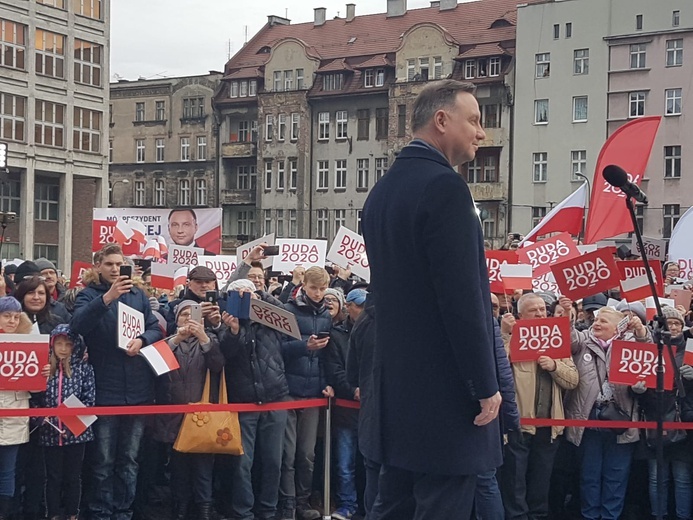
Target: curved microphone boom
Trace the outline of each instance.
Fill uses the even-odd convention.
[[[646,194],[640,189],[638,185],[628,180],[628,174],[620,166],[614,165],[608,165],[602,170],[603,178],[612,186],[619,188],[625,194],[640,203],[644,204],[648,204],[648,200]]]

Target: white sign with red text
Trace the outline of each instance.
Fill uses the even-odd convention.
[[[247,243],[237,248],[236,255],[239,262],[244,261],[252,249],[260,244],[275,245],[275,234],[273,233]],[[271,267],[273,262],[273,257],[267,257],[262,260],[263,267],[266,269]]]
[[[324,267],[327,251],[327,240],[289,239],[278,239],[275,244],[279,246],[279,255],[273,258],[273,270],[285,273],[290,273],[296,267],[301,266],[307,269],[313,266]]]
[[[212,270],[215,274],[218,282],[225,282],[230,279],[231,275],[237,268],[237,257],[234,255],[228,255],[206,256],[198,256],[198,265],[207,267]]]
[[[301,334],[294,314],[262,300],[256,299],[252,299],[250,306],[250,319],[261,324],[300,340]]]
[[[193,267],[198,265],[198,259],[200,256],[204,256],[204,250],[203,248],[187,246],[171,245],[168,252],[167,263],[171,264],[175,264],[178,266],[188,265]]]
[[[666,250],[667,240],[652,238],[643,236],[642,237],[646,255],[649,260],[655,260],[666,261]],[[642,255],[637,240],[637,238],[634,234],[632,241],[631,250],[634,255]]]
[[[118,347],[122,349],[126,350],[129,342],[139,337],[145,331],[145,326],[143,313],[132,308],[118,301]]]
[[[361,236],[342,225],[337,234],[327,255],[327,260],[343,268],[351,268],[352,273],[367,281],[370,281],[370,269],[366,252],[364,239]]]

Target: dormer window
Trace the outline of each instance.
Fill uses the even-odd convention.
[[[472,79],[476,77],[476,60],[470,59],[465,61],[465,79]]]
[[[385,76],[385,69],[381,68],[376,69],[366,69],[364,72],[364,88],[380,87],[384,86]]]
[[[323,81],[323,91],[331,91],[342,90],[343,86],[343,74],[339,73],[335,73],[333,74],[325,74]]]
[[[240,81],[231,81],[229,88],[229,97],[233,98],[242,97],[255,97],[257,90],[257,80],[242,80]]]

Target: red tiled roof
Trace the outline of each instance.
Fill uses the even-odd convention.
[[[346,61],[346,59],[336,59],[327,64],[320,67],[317,71],[318,73],[333,72],[349,71],[353,71],[353,69]]]
[[[317,53],[322,60],[392,53],[401,45],[400,35],[418,23],[435,23],[445,30],[462,46],[477,45],[515,39],[515,26],[490,28],[494,21],[503,18],[514,24],[517,18],[516,7],[518,0],[478,0],[473,2],[459,3],[455,9],[442,11],[437,7],[432,7],[409,10],[402,16],[388,18],[385,13],[358,16],[348,23],[344,18],[327,20],[322,26],[314,26],[313,21],[292,25],[266,25],[226,64],[226,70],[250,67],[259,67],[265,64],[270,54],[257,52],[264,47],[271,47],[285,38],[298,38]],[[536,3],[544,0],[525,0],[525,3]]]
[[[263,76],[262,72],[257,68],[244,68],[227,75],[222,78],[224,80],[245,79],[249,79],[262,78]]]
[[[362,69],[380,67],[393,67],[394,65],[393,60],[389,59],[387,55],[384,54],[380,55],[373,56],[360,63],[352,65],[357,69]]]
[[[460,54],[457,58],[465,58],[463,59],[481,57],[498,56],[508,54],[506,50],[502,48],[496,43],[489,43],[485,44],[477,45]]]

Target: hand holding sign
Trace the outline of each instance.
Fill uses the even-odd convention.
[[[143,333],[145,329],[143,313],[140,312],[120,302],[118,304],[118,347],[126,351],[129,356],[136,356],[144,343],[138,337]]]
[[[250,308],[250,319],[256,322],[288,335],[297,339],[301,339],[301,334],[294,314],[262,300],[252,300]]]
[[[619,273],[612,255],[606,249],[599,249],[591,253],[553,265],[551,269],[560,288],[562,293],[571,299],[575,300],[615,288],[619,283]]]
[[[653,344],[628,341],[614,340],[611,347],[611,360],[608,380],[612,383],[621,384],[632,386],[643,380],[648,388],[656,388],[657,345]],[[664,386],[665,390],[672,390],[674,383],[674,371],[667,368],[667,356],[664,356],[664,371],[665,379]]]
[[[41,372],[48,362],[48,345],[49,335],[19,334],[0,334],[0,390],[13,390],[42,391],[46,389],[46,379]]]

